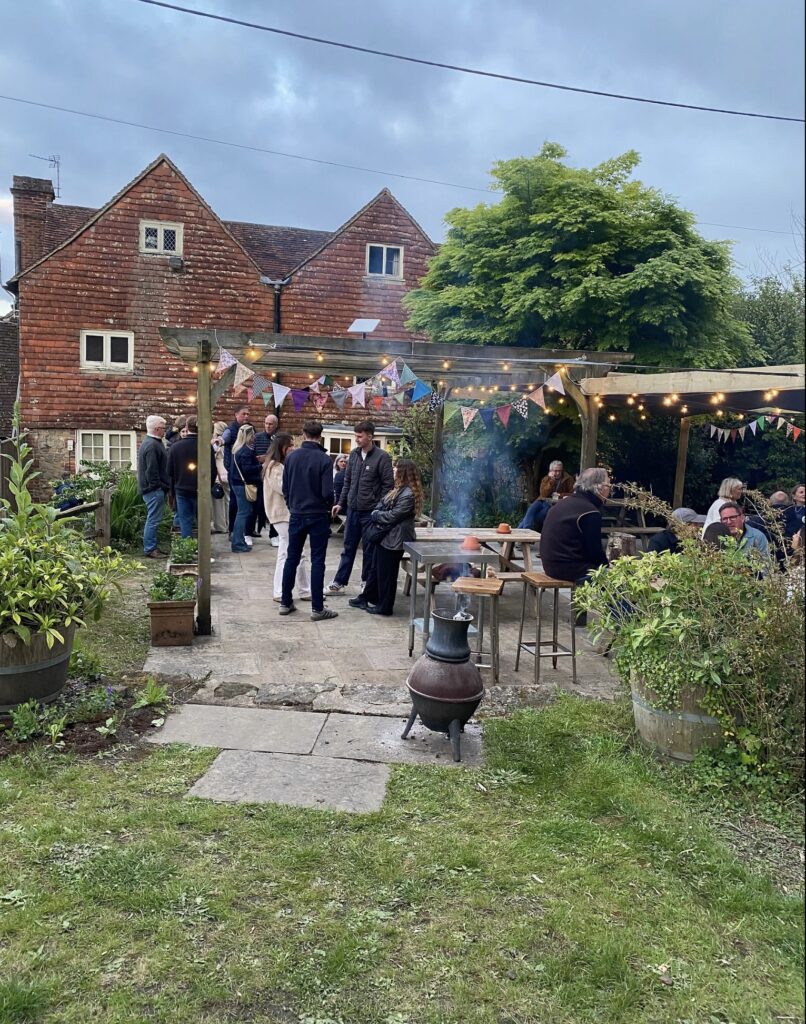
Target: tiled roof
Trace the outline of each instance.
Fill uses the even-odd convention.
[[[238,222],[224,221],[225,226],[257,264],[265,275],[274,279],[280,279],[321,248],[332,236],[332,232]],[[48,207],[45,228],[45,251],[49,253],[62,244],[98,212],[92,208],[53,204]]]

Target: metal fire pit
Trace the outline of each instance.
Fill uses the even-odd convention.
[[[407,683],[412,702],[412,709],[401,739],[406,739],[418,716],[428,729],[447,734],[451,741],[453,759],[457,762],[461,760],[460,735],[482,700],[484,691],[479,670],[471,661],[467,633],[473,617],[457,619],[433,613],[434,629],[427,642],[425,652],[412,667]]]

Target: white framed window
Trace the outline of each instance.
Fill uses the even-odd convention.
[[[393,246],[376,243],[368,243],[366,249],[366,273],[370,276],[390,277],[401,280],[403,276],[403,248],[399,246]]]
[[[329,425],[323,424],[322,444],[333,460],[340,454],[349,454],[355,447],[355,433],[354,428],[346,424]],[[378,447],[386,451],[389,441],[403,433],[399,428],[382,428],[378,427],[374,436],[374,443]]]
[[[147,253],[169,255],[181,255],[183,251],[183,225],[179,223],[160,221],[140,221],[140,232],[139,247],[141,253]]]
[[[104,371],[121,372],[131,371],[133,367],[134,332],[111,330],[82,330],[80,334],[80,366],[85,369]]]
[[[82,461],[91,462],[108,462],[114,469],[136,469],[136,435],[134,431],[111,431],[79,430],[77,434],[76,455],[76,468],[80,471]]]

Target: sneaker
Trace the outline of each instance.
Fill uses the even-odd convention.
[[[346,589],[346,585],[338,584],[334,579],[325,589],[325,593],[332,595],[338,595],[343,593]]]
[[[349,606],[354,608],[361,609],[365,609],[368,607],[368,603],[366,599],[362,596],[358,596],[348,601]]]
[[[276,603],[282,603],[282,598],[280,597],[273,597],[272,600]]]
[[[272,547],[278,548],[279,546],[279,537],[272,537],[270,541]]]
[[[299,594],[299,599],[303,602],[312,602],[312,597],[311,593]]]
[[[279,613],[282,616],[289,615],[297,610],[295,606],[292,601],[292,605],[288,605],[280,604]]]
[[[253,544],[252,538],[248,537],[250,536],[245,536],[244,538],[245,544],[246,542],[247,547],[252,548]]]
[[[312,611],[310,617],[311,621],[320,621],[337,618],[338,613],[324,607],[321,611]]]

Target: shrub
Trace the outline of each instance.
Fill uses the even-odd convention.
[[[196,579],[192,577],[174,575],[163,571],[155,574],[149,592],[149,597],[152,602],[177,601],[184,601],[195,600],[196,594]]]
[[[129,470],[119,472],[115,490],[112,495],[110,513],[111,538],[118,547],[132,547],[138,544],[142,538],[147,513],[145,504],[137,489],[136,474]]]
[[[171,562],[177,565],[196,564],[198,560],[198,540],[192,537],[188,538],[175,537],[172,541],[170,554]]]

